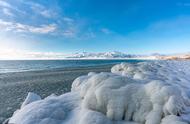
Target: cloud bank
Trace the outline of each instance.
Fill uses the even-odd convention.
[[[14,22],[10,22],[6,21],[0,19],[0,30],[3,31],[8,31],[19,32],[23,32],[36,33],[45,34],[53,32],[57,29],[56,24],[43,25],[37,26],[39,27],[35,26],[32,26],[19,23]]]
[[[62,59],[66,57],[66,54],[62,53],[48,52],[33,52],[25,51],[13,50],[1,51],[0,49],[0,60],[16,60],[23,59],[21,60],[26,59],[27,61],[27,59],[31,60],[46,59]]]

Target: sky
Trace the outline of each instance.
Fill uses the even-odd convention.
[[[190,52],[190,0],[0,0],[0,55],[8,56],[12,57],[15,54],[26,53],[33,54],[31,53],[51,54],[85,52],[103,52],[116,51],[125,52],[131,54],[141,54],[162,53],[166,54],[171,53],[175,53]]]

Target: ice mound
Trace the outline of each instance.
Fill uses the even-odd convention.
[[[165,83],[161,81],[157,81],[157,80],[145,83],[141,83],[139,84],[136,80],[122,76],[111,73],[99,73],[99,74],[84,76],[79,78],[75,80],[73,84],[72,91],[76,91],[80,93],[81,98],[83,98],[82,104],[82,108],[86,109],[90,109],[94,111],[97,111],[104,114],[108,119],[115,121],[131,121],[138,122],[144,124],[144,123],[149,124],[160,124],[161,120],[167,116],[172,115],[179,116],[183,114],[187,108],[189,104],[189,98],[184,98],[180,88]]]
[[[87,75],[79,77],[73,82],[71,92],[60,96],[50,96],[42,100],[33,101],[23,106],[20,110],[16,111],[10,119],[9,123],[20,124],[92,124],[190,124],[190,89],[189,91],[190,83],[189,76],[190,67],[189,69],[190,62],[164,61],[159,61],[157,62],[145,62],[134,64],[123,63],[116,65],[111,69],[111,73],[101,72],[103,73],[94,73],[92,72]]]

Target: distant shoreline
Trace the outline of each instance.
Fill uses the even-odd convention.
[[[54,59],[55,58],[51,59],[52,58],[48,59],[50,58],[46,59],[0,59],[0,61],[32,61],[30,60],[34,61],[38,61],[45,60],[43,61],[56,60],[61,60],[59,61],[64,60],[159,60],[156,58],[149,58],[143,57],[145,58],[68,58]]]

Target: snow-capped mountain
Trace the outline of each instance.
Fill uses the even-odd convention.
[[[173,54],[162,54],[156,53],[149,55],[141,55],[129,54],[116,51],[112,52],[108,52],[94,53],[83,52],[81,53],[76,53],[65,56],[65,58],[73,59],[77,58],[75,59],[148,59],[152,60],[150,59],[168,60],[186,59],[190,59],[190,53]]]
[[[113,52],[109,52],[95,53],[90,53],[86,52],[71,54],[65,58],[85,58],[89,59],[87,58],[95,58],[93,59],[101,58],[99,59],[103,58],[102,59],[106,58],[104,59],[109,58],[107,59],[112,58],[130,58],[143,57],[138,55],[133,55],[125,53],[115,51]]]

